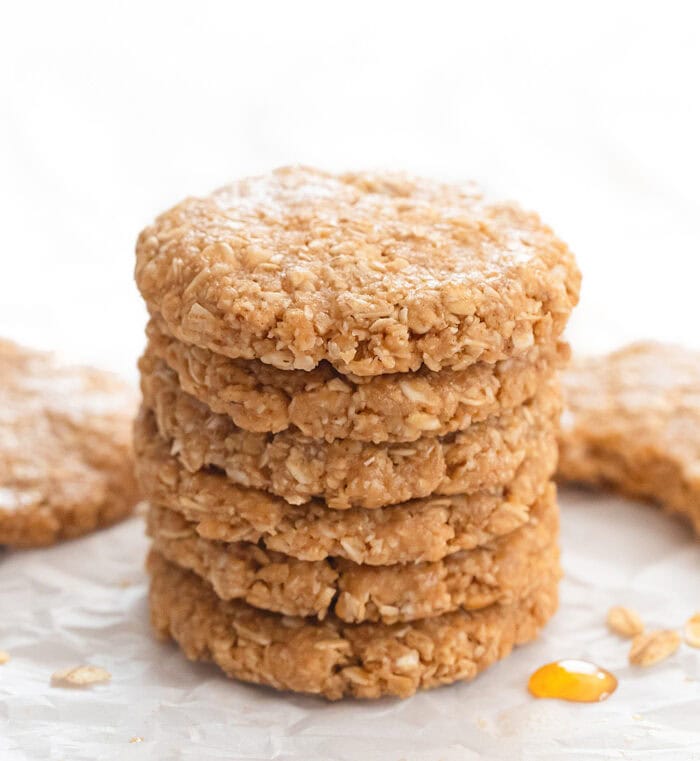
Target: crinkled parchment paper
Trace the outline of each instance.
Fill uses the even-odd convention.
[[[524,647],[470,684],[442,688],[402,701],[328,703],[226,681],[213,666],[189,664],[173,645],[154,642],[149,630],[143,560],[147,544],[140,519],[52,549],[0,554],[0,648],[12,657],[0,670],[0,760],[18,760],[267,759],[334,759],[447,761],[483,758],[494,759],[700,758],[700,652],[685,645],[668,661],[646,670],[627,666],[627,642],[609,633],[604,624],[607,607],[620,603],[636,608],[650,626],[680,626],[700,605],[700,546],[686,527],[649,506],[570,490],[562,495],[565,578],[560,611],[537,643]],[[533,700],[526,691],[527,676],[540,664],[563,657],[588,658],[612,670],[620,680],[619,690],[605,703],[589,705]],[[102,666],[113,675],[110,683],[77,690],[49,686],[52,671],[86,663]]]

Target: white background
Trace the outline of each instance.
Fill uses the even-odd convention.
[[[482,182],[489,190],[538,210],[577,253],[584,276],[583,296],[569,336],[579,350],[603,350],[638,337],[657,337],[699,347],[700,213],[700,19],[694,2],[500,2],[192,3],[4,3],[0,15],[0,333],[134,376],[145,316],[131,280],[136,233],[157,213],[188,194],[204,193],[232,178],[298,161],[331,169],[388,168]],[[567,579],[563,610],[544,642],[496,669],[471,688],[456,688],[396,706],[322,708],[220,683],[211,671],[193,671],[167,650],[167,676],[147,664],[166,655],[148,641],[139,564],[143,549],[138,523],[49,552],[7,556],[0,563],[0,646],[19,655],[0,671],[0,758],[309,758],[323,746],[327,757],[353,758],[353,746],[367,758],[471,758],[466,747],[491,757],[576,758],[636,757],[683,758],[698,750],[696,660],[689,652],[643,679],[637,675],[609,702],[596,708],[532,704],[521,695],[527,669],[550,657],[604,653],[623,670],[624,651],[600,626],[606,605],[632,598],[659,624],[700,607],[696,548],[685,530],[646,507],[575,498],[564,500]],[[121,664],[123,679],[90,697],[58,697],[46,688],[46,671],[96,657]],[[132,567],[135,585],[125,601],[109,584]],[[84,581],[75,548],[106,586]],[[127,734],[144,734],[147,743],[123,745]],[[49,631],[55,647],[36,643]],[[89,711],[90,699],[107,708]]]
[[[308,163],[330,169],[391,167],[451,178],[476,178],[496,194],[512,197],[537,210],[577,252],[586,281],[571,335],[582,348],[605,348],[639,336],[659,336],[699,346],[697,293],[700,270],[700,17],[693,2],[498,2],[206,3],[186,3],[7,3],[0,24],[0,207],[1,220],[0,332],[130,372],[140,347],[143,316],[131,278],[135,237],[154,215],[189,194],[205,193],[233,178],[288,163]]]

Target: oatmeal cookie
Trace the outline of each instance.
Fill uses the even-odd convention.
[[[566,407],[562,422],[559,477],[563,480],[611,487],[627,495],[656,501],[670,511],[686,516],[700,533],[700,354],[676,346],[645,342],[631,345],[604,357],[580,359],[563,375]]]
[[[137,473],[145,495],[151,502],[177,511],[196,524],[197,533],[204,538],[228,542],[261,542],[265,547],[302,560],[322,560],[329,556],[342,557],[361,563],[383,565],[405,562],[438,560],[452,553],[484,544],[528,522],[531,506],[547,487],[547,480],[556,468],[557,450],[555,440],[526,457],[510,484],[472,494],[430,497],[372,510],[357,508],[336,511],[317,499],[297,507],[270,493],[238,486],[220,472],[199,471],[191,474],[169,451],[167,443],[158,435],[152,415],[143,410],[137,421],[135,435]]]
[[[372,623],[347,624],[329,615],[323,622],[265,612],[238,601],[222,601],[210,586],[193,573],[170,563],[153,551],[149,557],[151,622],[158,636],[175,640],[190,660],[213,661],[230,677],[279,689],[316,694],[335,700],[347,695],[362,698],[377,698],[383,695],[408,697],[417,690],[472,678],[496,661],[507,656],[515,645],[531,641],[557,608],[558,571],[543,574],[539,587],[510,605],[497,604],[475,612],[460,610],[420,621],[390,625]]]
[[[552,374],[563,367],[569,359],[569,346],[561,341],[551,346],[536,346],[520,357],[491,364],[479,362],[463,370],[446,369],[436,374],[423,365],[417,372],[369,377],[342,375],[325,361],[311,371],[281,370],[256,360],[232,359],[206,349],[183,343],[169,335],[162,320],[155,315],[147,325],[148,346],[146,354],[163,360],[177,374],[180,387],[218,413],[229,415],[238,428],[259,433],[297,430],[308,437],[330,441],[344,439],[381,443],[387,441],[410,442],[426,435],[444,435],[461,430],[494,414],[516,407],[530,399]]]
[[[450,367],[461,369],[481,360],[491,363],[524,354],[536,344],[552,344],[562,332],[579,293],[580,276],[570,250],[534,215],[512,204],[487,202],[473,186],[452,186],[399,175],[361,174],[333,175],[309,168],[291,167],[235,183],[204,198],[189,198],[164,214],[140,234],[136,248],[136,282],[150,310],[161,315],[170,333],[179,340],[235,358],[256,359],[282,369],[311,370],[324,360],[343,373],[367,376],[417,370],[422,364],[435,371]]]
[[[43,546],[80,535],[115,522],[130,513],[138,499],[131,443],[131,425],[137,402],[135,391],[112,375],[92,368],[62,366],[51,355],[22,347],[0,339],[0,544],[18,547]]]
[[[221,599],[240,599],[255,607],[288,615],[324,618],[330,614],[346,622],[380,621],[388,624],[436,616],[459,608],[480,609],[496,602],[511,603],[539,584],[543,570],[551,570],[557,563],[558,508],[551,492],[534,503],[528,524],[483,547],[457,553],[434,563],[401,564],[383,567],[360,565],[339,557],[313,562],[298,560],[250,543],[229,543],[206,540],[197,534],[195,526],[173,510],[151,506],[148,516],[148,525],[154,548],[170,562],[193,571],[210,583]]]
[[[553,439],[555,423],[561,413],[558,381],[553,377],[528,403],[475,424],[466,430],[442,438],[426,437],[410,443],[378,444],[348,440],[336,440],[330,443],[287,431],[276,434],[251,433],[237,428],[228,416],[211,412],[208,407],[180,389],[176,374],[162,361],[146,355],[140,360],[141,382],[145,405],[153,410],[160,435],[171,443],[171,449],[191,473],[211,465],[222,469],[232,481],[240,485],[272,492],[292,504],[302,504],[319,497],[334,509],[347,509],[353,507],[376,508],[430,495],[468,493],[508,483],[530,450],[539,446],[544,438]]]

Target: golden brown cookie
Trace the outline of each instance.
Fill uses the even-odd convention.
[[[174,511],[153,506],[149,510],[148,525],[154,548],[169,561],[194,572],[209,582],[221,599],[240,599],[255,607],[288,615],[324,618],[330,614],[346,622],[380,621],[387,624],[436,616],[459,608],[480,609],[496,602],[510,604],[540,583],[543,571],[551,570],[557,563],[558,509],[551,490],[534,504],[527,524],[483,547],[457,553],[437,562],[380,566],[359,565],[341,557],[312,562],[297,560],[250,543],[227,543],[204,539],[197,534],[196,526]]]
[[[158,436],[152,415],[143,411],[137,421],[135,432],[137,472],[144,494],[152,503],[178,511],[197,525],[197,533],[205,538],[229,542],[261,542],[265,547],[302,560],[321,560],[330,556],[347,558],[357,563],[384,565],[403,562],[439,560],[449,554],[484,544],[525,524],[533,504],[547,486],[547,481],[556,468],[557,448],[554,440],[531,452],[509,484],[469,495],[430,497],[372,510],[357,508],[334,510],[318,499],[297,507],[267,492],[241,487],[233,483],[223,473],[202,471],[190,474],[169,451],[167,443]]]
[[[131,442],[132,418],[136,408],[136,392],[111,374],[90,368],[61,366],[51,355],[21,347],[8,341],[0,340],[0,543],[16,547],[42,546],[80,535],[115,522],[130,513],[138,499]]]
[[[633,344],[607,356],[578,360],[564,375],[566,407],[562,422],[559,477],[563,480],[610,487],[630,496],[652,499],[670,511],[686,515],[700,533],[700,354],[679,347],[648,342]]]
[[[448,369],[436,373],[424,366],[414,373],[391,374],[366,378],[341,374],[325,361],[311,371],[281,370],[256,360],[233,359],[177,340],[169,335],[162,320],[154,315],[147,327],[148,343],[147,354],[162,359],[177,375],[180,387],[218,413],[229,415],[238,428],[259,433],[298,430],[308,437],[327,440],[348,439],[377,443],[414,441],[424,435],[437,436],[464,429],[490,416],[515,407],[529,400],[554,372],[565,365],[569,357],[569,347],[563,341],[551,346],[536,346],[520,357],[491,364],[481,362],[459,371]]]
[[[150,602],[152,624],[160,638],[173,637],[190,660],[214,661],[229,677],[281,689],[316,694],[335,700],[347,695],[362,698],[375,698],[385,695],[408,697],[418,690],[471,679],[494,662],[507,656],[515,645],[532,640],[557,608],[558,569],[542,575],[541,584],[524,598],[508,605],[494,605],[476,612],[457,611],[417,622],[388,625],[371,623],[348,624],[330,616],[322,622],[261,611],[241,602],[220,600],[209,585],[193,573],[179,568],[153,552],[148,560],[151,577]]]
[[[561,411],[558,381],[554,377],[527,403],[475,424],[466,430],[440,438],[426,437],[410,443],[380,444],[348,440],[322,441],[288,431],[277,434],[252,433],[237,428],[228,416],[211,412],[205,405],[180,389],[174,372],[160,360],[145,355],[139,362],[144,404],[153,411],[161,437],[171,442],[171,450],[191,472],[212,466],[222,469],[232,481],[240,485],[269,491],[294,504],[302,504],[318,497],[337,510],[355,507],[376,508],[434,494],[467,493],[508,483],[530,450],[546,437],[553,438],[555,424]]]
[[[238,182],[205,198],[190,198],[165,213],[141,233],[137,245],[136,282],[150,310],[162,316],[170,333],[180,340],[235,358],[256,359],[282,369],[310,370],[325,360],[342,372],[365,376],[416,370],[423,364],[435,371],[450,367],[460,369],[482,360],[490,363],[524,354],[536,344],[554,344],[578,298],[580,276],[571,252],[536,216],[510,204],[488,203],[474,187],[451,186],[398,175],[349,174],[337,176],[307,168],[293,167]]]

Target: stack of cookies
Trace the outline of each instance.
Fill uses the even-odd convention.
[[[578,296],[579,276],[572,254],[536,216],[509,204],[489,204],[473,186],[457,187],[392,175],[357,174],[336,176],[305,168],[290,168],[234,184],[206,198],[189,199],[158,218],[138,239],[136,280],[150,312],[147,348],[140,362],[143,402],[135,433],[138,475],[149,502],[151,613],[156,632],[175,639],[189,658],[215,661],[230,677],[329,697],[411,695],[415,690],[470,678],[536,634],[557,607],[558,517],[552,475],[557,464],[556,429],[561,406],[556,373],[568,356],[560,337]]]

